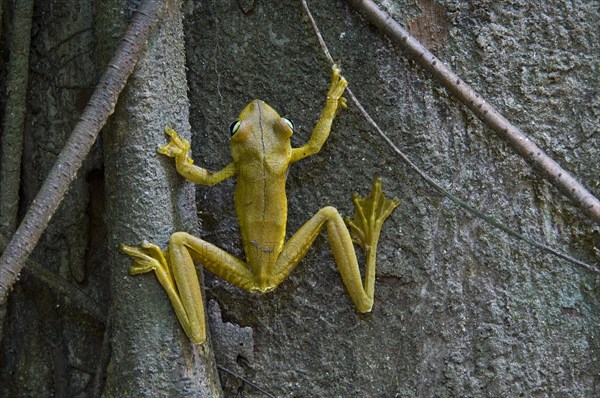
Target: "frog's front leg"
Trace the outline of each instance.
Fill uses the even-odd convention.
[[[210,186],[229,178],[235,176],[236,172],[235,165],[233,162],[229,164],[222,169],[216,172],[211,172],[201,167],[194,165],[193,159],[189,156],[190,148],[190,144],[186,139],[182,138],[171,127],[166,127],[165,132],[170,138],[170,142],[166,145],[158,148],[157,152],[169,157],[175,158],[176,168],[180,175],[193,183]]]
[[[206,327],[203,302],[199,281],[192,258],[196,259],[202,263],[204,267],[216,275],[245,290],[252,291],[255,286],[254,278],[244,262],[216,246],[199,238],[183,232],[177,232],[170,237],[168,250],[163,252],[160,248],[152,244],[145,242],[139,247],[121,245],[121,251],[134,259],[134,264],[129,271],[132,275],[155,271],[157,278],[166,292],[172,304],[174,310],[185,332],[193,343],[200,344],[206,340]]]
[[[380,179],[375,179],[369,197],[361,198],[355,195],[353,199],[356,209],[354,220],[347,220],[351,231],[346,226],[337,209],[330,207],[323,208],[305,224],[298,231],[284,246],[275,266],[274,285],[278,285],[286,278],[306,254],[324,225],[327,225],[327,236],[338,268],[343,282],[358,312],[369,312],[373,306],[376,262],[376,250],[381,229],[384,221],[399,204],[397,199],[390,200],[382,194]],[[365,280],[363,285],[353,242],[357,242],[365,252]]]
[[[326,104],[314,129],[308,142],[304,145],[297,148],[293,148],[290,162],[294,162],[319,152],[324,143],[328,138],[331,128],[332,123],[337,113],[340,108],[346,108],[346,99],[342,96],[348,84],[346,80],[341,74],[341,68],[337,65],[333,65],[332,70],[332,76],[330,86],[327,95]]]

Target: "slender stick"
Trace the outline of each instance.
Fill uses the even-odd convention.
[[[380,128],[364,108],[350,88],[346,88],[346,93],[357,107],[360,113],[398,156],[400,159],[412,169],[433,188],[448,198],[464,210],[482,219],[491,225],[501,230],[514,238],[522,240],[533,246],[595,273],[600,273],[600,269],[559,251],[556,250],[547,245],[530,238],[511,229],[487,215],[476,209],[463,200],[448,191],[426,174],[403,153]],[[331,64],[335,63],[333,59],[311,13],[305,0],[302,1],[303,6],[324,53]]]
[[[101,323],[105,323],[107,315],[98,302],[67,280],[58,275],[42,265],[28,258],[25,263],[25,270],[30,272],[31,276],[47,285],[53,292],[65,297],[69,301]],[[4,236],[0,234],[0,250],[5,248],[8,240]]]
[[[2,135],[0,159],[0,231],[4,234],[13,234],[17,226],[17,217],[19,202],[19,194],[21,171],[21,161],[23,149],[23,138],[26,110],[26,103],[29,73],[29,60],[33,7],[33,0],[23,0],[14,2],[13,9],[12,27],[9,38],[10,38],[9,51],[10,55],[6,83],[6,99]]]
[[[514,150],[556,187],[580,207],[592,220],[600,225],[600,201],[594,196],[580,183],[551,158],[517,127],[512,124],[501,114],[458,76],[422,45],[419,41],[381,9],[372,0],[348,0],[349,3],[362,12],[365,17],[391,39],[395,43],[405,50],[412,59],[433,74],[443,86],[472,111],[499,136],[512,146]]]
[[[163,8],[165,0],[145,0],[138,8],[122,40],[75,128],[20,225],[0,259],[0,303],[5,301],[9,290],[16,280],[26,260],[34,248],[62,199],[103,126],[114,110],[117,100],[145,47],[150,34],[158,21],[160,12]]]
[[[266,396],[270,398],[275,398],[275,396],[247,379],[220,365],[217,365],[217,368],[222,371],[238,379],[249,386],[260,392]]]

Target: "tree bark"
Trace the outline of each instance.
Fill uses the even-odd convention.
[[[79,121],[61,151],[44,182],[20,224],[0,258],[0,302],[5,301],[9,290],[17,280],[20,272],[48,224],[75,178],[97,137],[100,130],[113,111],[118,97],[135,65],[140,52],[144,47],[145,41],[153,27],[163,3],[158,0],[146,0],[134,16],[127,36],[123,37],[112,61],[107,68],[90,99]]]
[[[25,122],[27,91],[29,79],[29,58],[32,18],[34,0],[14,2],[12,31],[10,37],[10,59],[8,66],[6,89],[6,98],[3,129],[0,158],[0,232],[8,236],[12,235],[17,225],[17,216],[19,205],[19,192],[21,172],[21,160],[23,149],[23,139]]]
[[[424,397],[536,395],[551,391],[570,396],[597,396],[598,370],[596,331],[600,322],[596,275],[519,242],[463,213],[405,168],[351,106],[338,114],[331,135],[319,154],[291,166],[288,181],[288,237],[322,207],[331,204],[347,215],[352,215],[351,192],[367,193],[373,174],[383,178],[383,191],[402,200],[385,227],[379,245],[374,312],[357,316],[342,286],[324,234],[288,280],[271,293],[260,296],[246,294],[207,273],[207,292],[214,310],[216,361],[276,396],[315,396]],[[397,1],[377,2],[422,41],[435,43],[434,53],[598,196],[599,165],[596,90],[600,48],[595,27],[600,21],[599,9],[587,1]],[[311,1],[309,5],[333,54],[355,94],[396,145],[444,187],[518,231],[593,264],[592,247],[600,244],[595,225],[548,183],[539,178],[520,157],[367,22],[344,1]],[[322,107],[329,77],[329,66],[304,18],[300,2],[257,2],[249,9],[240,3],[209,1],[195,4],[194,12],[187,20],[188,63],[196,162],[216,170],[229,162],[227,126],[250,100],[258,97],[295,122],[294,146],[304,144]],[[242,257],[230,182],[209,188],[197,187],[204,238]],[[243,387],[248,394],[260,395],[229,375],[224,377],[226,393],[233,397]]]
[[[374,311],[357,315],[342,286],[324,233],[287,281],[270,294],[247,294],[208,273],[204,274],[212,340],[226,396],[367,397],[545,396],[598,396],[600,306],[598,277],[510,238],[475,218],[464,214],[402,165],[351,106],[337,115],[331,135],[319,154],[292,165],[288,179],[288,237],[323,206],[336,206],[344,216],[353,214],[351,193],[367,194],[373,175],[382,176],[384,193],[401,198],[401,204],[384,226],[379,245]],[[261,98],[296,125],[293,146],[305,144],[325,100],[330,70],[299,2],[187,1],[184,23],[186,65],[183,56],[180,14],[172,7],[117,111],[106,140],[106,165],[103,170],[100,146],[95,147],[31,259],[48,271],[24,272],[10,295],[0,352],[0,397],[61,396],[195,396],[217,378],[204,356],[190,345],[154,275],[128,276],[131,260],[117,252],[118,243],[137,244],[144,238],[162,246],[176,229],[191,232],[243,258],[233,199],[233,179],[211,187],[195,187],[201,231],[195,231],[192,187],[178,176],[171,160],[156,156],[155,147],[168,141],[162,132],[167,123],[188,134],[186,84],[188,77],[194,162],[215,171],[230,162],[228,126],[251,99]],[[481,94],[594,193],[600,193],[600,137],[597,124],[600,59],[600,10],[592,1],[393,0],[376,2]],[[334,58],[342,61],[343,73],[365,107],[399,148],[441,185],[516,230],[589,263],[598,262],[600,235],[596,226],[450,95],[342,0],[308,0]],[[35,2],[33,25],[30,90],[23,161],[23,206],[32,200],[79,115],[134,10],[135,2],[59,0]],[[103,219],[111,225],[106,239],[100,225]],[[105,185],[110,209],[102,212]],[[99,320],[112,304],[108,321]],[[91,298],[79,298],[71,286]]]
[[[104,153],[107,194],[108,249],[111,274],[111,297],[109,337],[110,362],[107,369],[104,397],[144,396],[182,396],[221,397],[220,387],[210,343],[196,346],[191,343],[179,325],[169,301],[153,273],[133,277],[127,274],[132,259],[118,252],[119,243],[138,244],[144,239],[164,247],[171,233],[181,229],[193,230],[197,224],[195,212],[193,187],[178,176],[172,163],[156,154],[156,148],[166,143],[164,128],[169,123],[189,137],[188,108],[181,3],[171,2],[160,27],[150,39],[147,50],[138,63],[105,137]],[[123,7],[125,2],[118,1],[119,7]]]

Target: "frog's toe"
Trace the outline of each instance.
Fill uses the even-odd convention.
[[[340,96],[341,94],[348,84],[346,80],[341,74],[341,69],[336,63],[332,68],[331,88],[332,87],[341,88],[342,91],[340,92]]]
[[[400,203],[399,199],[395,198],[391,199],[387,198],[383,193],[382,188],[382,182],[380,178],[374,178],[373,186],[370,196],[364,199],[365,204],[366,203],[374,217],[376,223],[382,224],[389,216],[392,212]]]
[[[134,275],[141,274],[155,270],[158,268],[167,268],[167,263],[163,253],[159,247],[144,241],[139,248],[125,245],[123,243],[120,247],[121,252],[131,257],[135,261],[129,269],[129,274]]]
[[[190,149],[190,145],[188,141],[184,138],[180,137],[175,130],[168,126],[165,130],[165,134],[170,137],[170,141],[166,146],[161,146],[156,150],[160,153],[172,157]]]
[[[119,250],[124,254],[128,255],[133,258],[135,259],[139,256],[143,255],[143,253],[139,248],[122,244],[119,246]]]
[[[170,145],[160,146],[157,149],[157,153],[159,153],[166,156],[173,157],[175,156],[175,154],[171,145],[169,144]]]
[[[164,131],[166,135],[167,135],[172,138],[177,137],[178,137],[178,135],[177,133],[171,126],[167,126]]]
[[[339,92],[340,96],[341,95],[348,85],[348,81],[342,76],[340,76],[340,77],[336,84],[336,92]]]
[[[141,248],[150,252],[158,252],[162,253],[162,251],[160,247],[156,245],[151,243],[148,241],[144,239],[141,244],[140,246]]]
[[[135,261],[133,265],[129,267],[128,271],[130,275],[134,276],[137,275],[153,271],[157,268],[156,264],[152,261],[144,262],[146,261]]]
[[[169,136],[171,140],[170,144],[181,147],[183,147],[189,144],[186,139],[181,137],[174,129],[169,126],[168,125],[165,129],[165,134]]]
[[[341,68],[339,64],[338,63],[334,63],[332,66],[332,73],[335,78],[341,74]]]
[[[382,184],[381,179],[375,177],[371,192],[368,197],[363,198],[356,194],[353,195],[353,200],[355,207],[355,212],[353,220],[348,218],[346,221],[350,229],[353,240],[363,248],[375,246],[377,242],[383,223],[400,203],[398,199],[390,199],[385,196],[382,191]]]

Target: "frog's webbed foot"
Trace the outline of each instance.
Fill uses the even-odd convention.
[[[152,271],[169,275],[169,266],[165,256],[167,253],[162,251],[161,248],[144,240],[139,247],[133,247],[122,244],[120,247],[120,251],[125,254],[130,256],[134,261],[133,265],[129,269],[129,273],[132,275],[136,275]]]
[[[193,164],[193,160],[189,156],[190,147],[190,143],[185,139],[180,137],[175,130],[170,127],[165,128],[165,132],[170,138],[170,142],[164,146],[160,146],[157,150],[157,152],[166,156],[183,160],[189,164]]]
[[[348,85],[348,83],[345,78],[341,74],[341,69],[336,63],[332,67],[332,77],[329,89],[327,96],[327,101],[337,101],[337,106],[336,111],[340,108],[347,108],[346,99],[342,95]]]
[[[355,193],[353,197],[355,208],[354,220],[347,217],[345,220],[350,230],[353,242],[361,247],[365,252],[375,250],[383,223],[392,212],[400,203],[398,199],[389,199],[385,197],[381,189],[382,185],[381,179],[374,177],[373,186],[370,195],[364,198]]]

